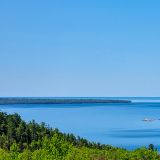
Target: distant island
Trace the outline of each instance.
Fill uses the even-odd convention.
[[[131,101],[127,100],[113,100],[98,98],[31,98],[27,97],[29,98],[23,98],[15,97],[13,98],[0,98],[0,105],[9,104],[74,104],[91,103],[131,103]]]

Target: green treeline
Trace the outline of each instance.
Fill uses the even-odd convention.
[[[17,114],[7,115],[6,113],[0,112],[0,160],[160,160],[160,156],[157,150],[151,145],[147,148],[140,148],[133,151],[129,151],[124,149],[118,148],[113,147],[109,145],[102,145],[98,143],[94,143],[90,142],[85,139],[78,137],[76,137],[72,134],[65,134],[58,131],[58,129],[53,129],[47,126],[43,123],[39,124],[34,121],[27,123],[21,119],[21,117]]]
[[[28,98],[30,97],[26,98],[18,98],[20,97],[16,98],[15,97],[13,98],[0,98],[0,105],[5,104],[79,104],[86,103],[84,104],[89,103],[131,103],[131,101],[127,100],[111,100],[99,98]]]

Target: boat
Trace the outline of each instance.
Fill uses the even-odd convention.
[[[154,119],[149,118],[145,118],[141,121],[150,122],[154,121]]]

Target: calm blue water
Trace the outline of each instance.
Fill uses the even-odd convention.
[[[112,145],[126,148],[131,149],[142,146],[146,146],[151,143],[159,148],[160,142],[160,98],[114,98],[117,99],[130,99],[134,102],[130,104],[78,104],[64,105],[60,104],[56,105],[50,104],[36,105],[38,104],[30,105],[0,105],[0,110],[9,113],[18,113],[27,121],[34,119],[38,122],[44,122],[52,127],[58,128],[63,132],[69,133],[73,133],[82,137],[86,138],[91,141],[99,142]],[[153,119],[149,123],[142,120],[146,118]]]

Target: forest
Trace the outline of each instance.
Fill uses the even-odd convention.
[[[10,98],[12,97],[8,98],[0,97],[0,105],[3,104],[74,104],[91,103],[95,103],[93,104],[98,103],[131,103],[131,101],[127,100],[118,100],[117,98],[117,100],[101,98],[83,98],[85,97],[79,98],[34,98],[36,97],[32,98],[30,97],[26,98],[28,97],[23,98],[18,97]]]
[[[69,134],[60,132],[58,129],[49,127],[44,122],[40,124],[35,122],[34,120],[28,123],[25,122],[17,113],[13,114],[8,114],[0,111],[0,160],[160,160],[160,156],[157,149],[151,144],[147,147],[142,147],[135,150],[131,151],[125,149],[103,144],[91,142],[83,138]]]

